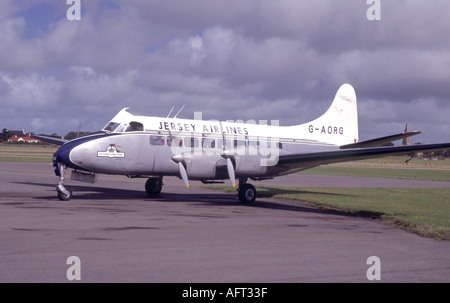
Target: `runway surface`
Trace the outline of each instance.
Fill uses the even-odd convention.
[[[0,164],[0,282],[69,282],[66,275],[71,265],[65,264],[70,256],[77,256],[80,261],[81,282],[358,282],[369,282],[366,275],[370,265],[365,263],[370,256],[380,257],[381,282],[450,282],[450,243],[420,237],[367,218],[340,215],[299,205],[294,202],[275,199],[258,199],[254,206],[239,205],[236,195],[198,188],[202,183],[192,182],[192,188],[186,189],[178,178],[165,178],[162,195],[155,199],[148,198],[144,191],[145,179],[128,179],[124,177],[101,175],[97,184],[91,185],[68,180],[66,184],[74,190],[74,198],[67,203],[57,200],[55,189],[56,179],[50,164],[34,163],[4,163]],[[337,186],[346,178],[338,177],[293,175],[265,182],[287,186]],[[351,181],[352,186],[359,186],[358,180],[367,186],[375,181],[377,187],[392,184],[392,179],[357,178]],[[430,182],[426,186],[450,186],[450,182]]]

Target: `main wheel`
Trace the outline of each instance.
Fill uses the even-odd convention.
[[[58,198],[62,201],[69,201],[72,197],[73,193],[72,195],[72,190],[66,187],[66,189],[68,193],[68,195],[65,194],[59,191],[57,192]]]
[[[146,181],[145,188],[146,192],[148,195],[149,196],[158,196],[162,189],[162,180],[159,178],[150,178]]]
[[[240,187],[238,191],[238,195],[239,199],[242,204],[253,204],[256,198],[256,191],[255,187],[251,184],[245,183]]]

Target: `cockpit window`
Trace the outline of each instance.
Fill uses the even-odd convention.
[[[143,131],[144,129],[143,124],[139,122],[130,122],[128,127],[126,128],[125,132],[126,132]]]
[[[111,122],[106,126],[105,126],[103,130],[106,131],[112,132],[117,129],[117,128],[120,124],[121,123]]]
[[[122,124],[114,131],[117,133],[122,133],[125,129],[127,126],[127,124]]]

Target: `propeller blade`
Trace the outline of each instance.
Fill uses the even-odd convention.
[[[186,188],[189,188],[189,183],[186,170],[184,166],[181,162],[178,162],[179,170],[181,176],[183,181],[186,186]]]
[[[235,176],[233,164],[230,158],[227,158],[227,168],[229,177],[233,187],[233,189],[236,185]]]

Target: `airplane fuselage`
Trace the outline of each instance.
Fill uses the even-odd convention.
[[[337,146],[312,140],[286,137],[280,138],[275,134],[289,134],[289,127],[258,125],[225,122],[186,120],[148,117],[139,121],[148,120],[147,124],[137,130],[133,129],[126,131],[130,122],[138,123],[138,117],[133,117],[133,121],[117,123],[115,130],[76,139],[61,146],[56,160],[72,168],[96,173],[140,176],[179,175],[179,167],[172,157],[178,157],[184,163],[189,179],[198,180],[206,180],[227,179],[226,158],[231,157],[233,161],[236,177],[267,177],[293,172],[290,167],[284,168],[276,165],[279,156],[292,153],[305,153],[334,150]],[[299,167],[295,170],[305,169],[318,165],[318,163],[305,163],[305,167]]]

